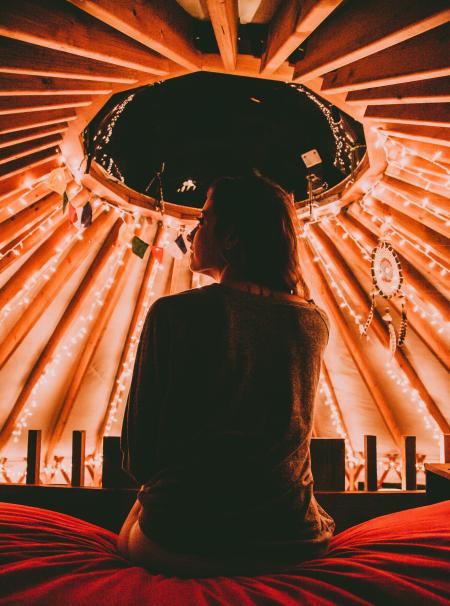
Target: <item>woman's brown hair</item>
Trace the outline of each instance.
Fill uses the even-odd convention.
[[[253,282],[267,287],[272,290],[280,291],[308,297],[308,290],[303,280],[299,263],[296,225],[297,219],[294,204],[291,197],[283,188],[266,178],[257,176],[245,176],[241,177],[222,177],[211,185],[209,194],[213,202],[213,207],[216,218],[216,232],[220,243],[225,233],[232,233],[236,242],[229,250],[221,250],[225,260],[234,274],[240,279]]]

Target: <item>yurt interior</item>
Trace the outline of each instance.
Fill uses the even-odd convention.
[[[450,229],[450,5],[444,0],[77,0],[4,0],[0,6],[0,535],[0,605],[162,605],[450,604],[450,251],[448,246]],[[245,174],[265,176],[285,188],[295,205],[300,268],[315,302],[329,316],[330,330],[315,401],[310,449],[315,497],[337,524],[327,555],[300,563],[290,571],[203,579],[157,574],[131,563],[116,550],[117,535],[140,488],[122,468],[121,428],[141,333],[149,308],[161,297],[208,286],[213,278],[191,271],[189,234],[195,227],[210,184],[219,177]],[[184,385],[187,404],[202,386],[201,368]]]

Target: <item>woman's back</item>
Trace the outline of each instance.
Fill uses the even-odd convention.
[[[138,495],[143,507],[140,525],[146,535],[160,544],[177,551],[195,553],[266,553],[287,560],[315,556],[326,550],[334,528],[333,520],[322,510],[313,497],[309,450],[312,425],[313,405],[323,351],[329,336],[325,315],[313,304],[256,295],[219,284],[159,299],[153,307],[143,332],[122,437],[125,465],[143,487]]]

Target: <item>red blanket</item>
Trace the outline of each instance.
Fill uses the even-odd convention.
[[[450,605],[450,501],[379,517],[349,529],[336,536],[326,557],[301,563],[295,573],[267,575],[251,578],[243,577],[188,580],[152,575],[141,568],[132,565],[118,554],[115,547],[116,534],[73,517],[42,509],[10,504],[0,504],[0,606],[256,606],[345,605]]]

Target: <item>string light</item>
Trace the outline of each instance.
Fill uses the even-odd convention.
[[[56,372],[57,368],[62,362],[64,358],[73,358],[73,351],[76,345],[85,338],[88,333],[87,325],[93,322],[95,317],[95,311],[103,305],[103,297],[106,291],[110,289],[114,281],[114,276],[125,253],[126,248],[124,245],[117,253],[113,254],[108,263],[108,277],[103,284],[101,288],[97,288],[94,292],[94,300],[90,305],[87,311],[81,314],[78,318],[78,328],[76,327],[77,333],[59,347],[39,378],[33,388],[30,395],[31,401],[26,404],[18,420],[12,433],[13,441],[17,443],[23,431],[27,426],[28,418],[32,416],[38,405],[38,401],[39,393],[43,387],[49,383],[50,377],[56,377]]]
[[[450,175],[450,170],[444,165],[438,162],[438,160],[442,154],[442,152],[437,152],[430,157],[425,154],[421,153],[409,148],[399,141],[390,137],[386,137],[384,144],[386,148],[388,159],[390,155],[393,162],[397,161],[395,156],[392,152],[393,150],[395,154],[395,148],[399,148],[401,159],[399,163],[403,166],[401,167],[408,165],[408,154],[411,156],[423,159],[437,167],[439,170],[437,174],[444,173],[448,176]]]
[[[126,107],[135,97],[135,93],[132,93],[114,107],[110,113],[110,119],[102,125],[94,136],[93,139],[94,146],[93,155],[107,171],[109,175],[123,182],[124,182],[124,178],[115,160],[106,153],[103,153],[100,157],[99,153],[110,141],[116,124]]]
[[[4,253],[0,253],[0,260],[11,254],[16,256],[20,256],[25,249],[25,245],[27,240],[34,234],[38,231],[45,233],[51,228],[54,227],[54,220],[57,216],[61,210],[61,205],[59,204],[54,207],[50,214],[43,219],[26,233],[15,245],[8,249]]]
[[[421,415],[426,431],[433,431],[433,437],[439,444],[441,437],[441,433],[438,425],[434,419],[429,413],[425,403],[420,396],[418,390],[412,387],[410,381],[402,370],[395,364],[391,361],[387,361],[385,364],[387,374],[401,389],[404,394],[408,396],[411,402],[415,406],[417,411]]]
[[[297,91],[306,95],[311,101],[317,105],[323,114],[327,121],[335,141],[336,149],[335,158],[333,164],[337,167],[345,174],[350,167],[349,163],[354,141],[344,127],[342,119],[336,123],[333,119],[332,113],[328,105],[327,105],[315,95],[310,90],[303,86],[298,84],[290,83],[289,86]]]
[[[412,205],[440,220],[445,223],[445,226],[450,226],[450,215],[447,214],[431,205],[428,197],[424,197],[421,203],[417,202],[396,189],[384,183],[382,183],[373,190],[373,194],[377,199],[386,190],[387,190],[399,197],[403,200],[402,205],[405,207]]]
[[[422,244],[406,235],[402,230],[392,223],[392,218],[390,217],[381,218],[374,212],[366,207],[371,205],[367,203],[366,197],[364,197],[361,202],[362,202],[361,207],[363,211],[370,216],[372,221],[381,225],[385,225],[386,223],[390,223],[390,228],[395,235],[399,238],[399,246],[403,246],[406,242],[423,255],[427,257],[429,267],[433,269],[436,265],[440,270],[440,275],[443,277],[447,275],[450,271],[450,269],[438,260],[432,256],[433,252],[432,247],[428,243]],[[438,254],[434,252],[435,255]]]
[[[340,302],[339,307],[343,310],[347,310],[360,331],[365,327],[361,322],[362,316],[356,313],[348,301],[339,285],[332,275],[331,270],[333,266],[331,263],[326,261],[321,253],[323,249],[322,246],[310,232],[308,238],[314,251],[315,255],[313,259],[316,262],[320,262],[324,269],[331,287],[336,293],[341,302]]]
[[[116,381],[114,392],[111,402],[108,407],[106,424],[103,436],[109,436],[113,425],[118,420],[117,415],[119,407],[123,404],[130,386],[133,369],[141,334],[150,305],[155,296],[154,287],[157,275],[162,267],[158,260],[155,260],[151,272],[146,288],[141,308],[140,309],[135,328],[130,338],[121,371]],[[161,246],[163,247],[165,243],[164,237]]]
[[[341,420],[341,416],[333,398],[330,385],[324,375],[321,375],[319,382],[319,392],[323,397],[324,403],[329,409],[332,424],[336,429],[337,434],[344,439],[346,450],[346,456],[347,460],[356,463],[360,462],[360,458],[355,453],[351,446],[347,432],[346,432]]]

